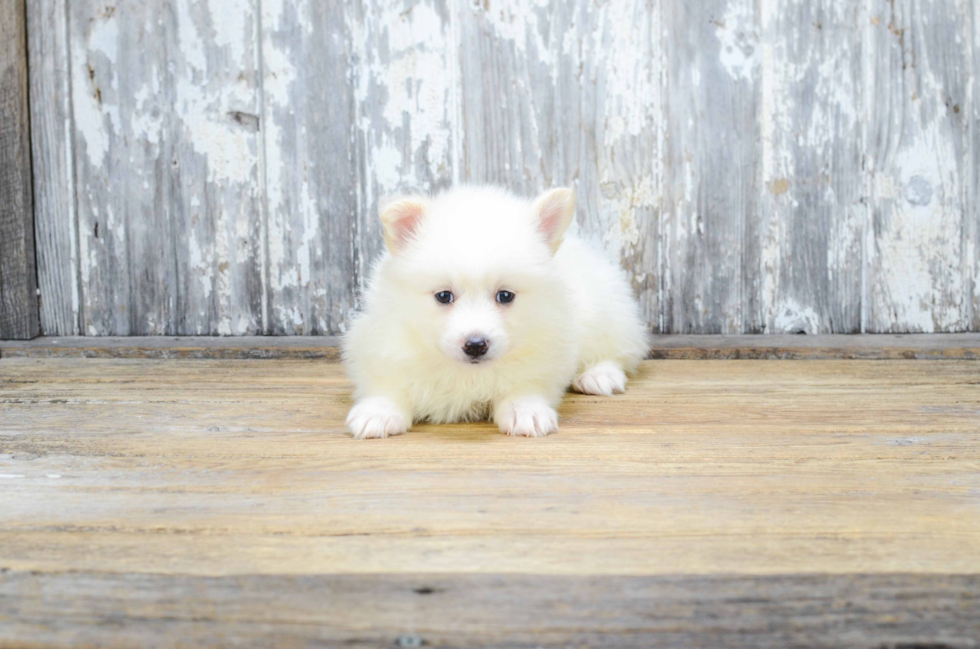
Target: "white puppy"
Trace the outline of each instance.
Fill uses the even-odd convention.
[[[504,434],[544,436],[558,428],[557,406],[568,386],[586,394],[607,395],[625,391],[626,373],[633,371],[648,351],[647,331],[625,276],[617,267],[576,239],[563,236],[575,213],[574,193],[568,189],[555,189],[530,202],[493,187],[459,187],[433,198],[412,197],[400,199],[383,208],[381,218],[388,250],[375,266],[365,294],[363,307],[343,341],[344,360],[355,387],[356,402],[345,423],[355,438],[385,437],[405,432],[414,421],[449,422],[493,419]]]

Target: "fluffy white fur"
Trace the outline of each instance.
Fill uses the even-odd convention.
[[[572,190],[554,189],[531,202],[492,187],[460,187],[432,198],[408,197],[384,207],[381,217],[388,250],[375,266],[363,299],[363,307],[343,341],[344,360],[355,387],[356,402],[345,423],[355,438],[386,437],[404,432],[416,421],[445,422],[493,419],[504,434],[540,437],[558,429],[557,406],[567,388],[598,396],[624,392],[627,377],[649,350],[646,329],[624,273],[576,238],[563,236],[576,211]],[[462,351],[465,341],[475,335],[489,342],[485,357],[478,363]],[[516,294],[511,304],[500,304],[496,298],[501,289]],[[439,304],[434,295],[443,291],[453,292],[452,304]]]

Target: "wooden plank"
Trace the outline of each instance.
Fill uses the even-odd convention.
[[[980,331],[980,147],[976,146],[977,139],[980,135],[980,91],[975,81],[969,85],[972,91],[970,102],[972,106],[968,141],[974,144],[970,149],[972,156],[971,160],[972,178],[968,188],[967,209],[965,222],[966,248],[965,260],[967,264],[966,285],[969,289],[968,302],[971,316],[970,321],[970,331]],[[973,39],[972,44],[972,73],[974,77],[980,70],[980,3],[973,1],[972,30]]]
[[[355,575],[191,577],[172,575],[74,573],[38,574],[11,571],[0,575],[0,642],[51,646],[176,644],[253,646],[323,644],[334,646],[421,646],[790,647],[971,647],[980,633],[980,580],[975,576],[892,575],[660,577],[558,577],[523,575]]]
[[[354,142],[354,92],[350,85],[353,39],[344,3],[321,3],[302,0],[274,0],[262,3],[262,41],[264,116],[263,137],[267,210],[268,265],[267,286],[267,332],[277,335],[321,334],[341,331],[352,307],[356,285],[355,269],[356,162]]]
[[[354,53],[350,63],[350,74],[353,78],[357,119],[355,134],[357,145],[358,202],[355,251],[357,281],[365,281],[372,263],[384,249],[379,219],[379,204],[386,199],[409,193],[431,193],[447,187],[459,176],[458,148],[459,144],[459,83],[456,57],[458,48],[455,19],[458,4],[436,0],[367,0],[347,7],[353,35]],[[342,332],[343,323],[338,323],[332,333]]]
[[[646,318],[659,329],[660,297],[660,123],[662,118],[660,2],[641,1],[598,4],[584,0],[573,3],[469,3],[461,8],[461,48],[462,176],[467,181],[498,183],[528,197],[553,186],[573,186],[577,192],[578,214],[572,230],[601,246],[628,271]]]
[[[750,335],[728,336],[696,335],[669,335],[655,336],[652,341],[650,357],[656,359],[692,360],[755,359],[811,360],[848,359],[871,360],[944,360],[980,360],[980,334],[854,335],[838,335],[826,334],[812,336],[790,335]]]
[[[18,0],[11,0],[0,6],[0,339],[28,339],[40,334],[37,296],[37,277],[35,263],[32,191],[25,4]]]
[[[172,333],[180,335],[252,335],[265,332],[262,309],[264,256],[261,163],[261,87],[258,0],[177,0],[172,6],[167,55],[160,61],[161,69],[170,69],[173,105],[170,126],[174,144],[169,201],[178,285],[171,331],[166,331],[165,323],[156,323],[152,331],[133,331],[129,333]],[[134,77],[139,86],[146,83],[146,78]],[[147,291],[134,285],[134,293]]]
[[[71,87],[66,3],[59,0],[35,0],[27,3],[31,120],[34,185],[34,202],[38,283],[40,290],[40,324],[44,335],[79,335],[79,308],[77,222],[73,158]]]
[[[69,358],[186,359],[311,359],[315,358],[333,362],[340,360],[340,338],[335,336],[281,336],[277,337],[257,336],[223,337],[79,337],[50,338],[44,337],[29,341],[0,341],[0,358]]]
[[[556,125],[561,119],[556,104],[559,99],[557,56],[562,35],[555,21],[555,3],[508,0],[500,3],[459,3],[459,27],[460,37],[459,68],[461,127],[461,180],[503,186],[521,195],[532,196],[546,188],[561,185],[571,179],[559,167]]]
[[[970,62],[970,3],[963,0],[895,1],[874,6],[869,29],[871,72],[868,86],[869,162],[872,171],[873,245],[868,264],[869,305],[865,330],[870,332],[909,331],[962,331],[970,328],[971,283],[965,275],[976,253],[966,238],[968,214],[967,197],[970,159],[976,144],[970,138],[968,91],[971,85]]]
[[[761,312],[764,332],[780,333],[856,333],[861,331],[863,248],[867,210],[862,128],[865,50],[861,42],[867,18],[862,5],[845,0],[763,2],[761,43],[762,96],[759,116],[762,126],[762,178],[760,211],[749,218],[760,220],[761,259],[746,259],[745,264],[757,264],[752,286],[743,299],[749,313]]]
[[[259,164],[259,115],[257,31],[253,0],[218,2],[129,3],[117,6],[93,0],[71,4],[69,17],[78,202],[82,328],[85,335],[170,334],[245,334],[261,332],[262,269]]]
[[[662,298],[665,333],[761,333],[763,322],[762,314],[751,308],[749,296],[760,283],[757,265],[745,261],[760,258],[758,206],[761,174],[759,108],[760,87],[759,30],[754,3],[749,0],[705,0],[663,5],[666,59],[664,181],[664,294]]]
[[[556,646],[895,646],[905,642],[974,647],[980,620],[980,520],[974,515],[980,496],[980,437],[975,362],[775,362],[771,363],[675,361],[645,362],[626,394],[610,400],[570,394],[560,408],[562,431],[537,441],[503,437],[488,423],[418,427],[407,435],[379,442],[355,442],[341,431],[351,389],[338,364],[303,361],[0,359],[0,644],[222,644],[360,644]]]
[[[80,301],[80,331],[86,335],[121,335],[175,331],[176,254],[170,217],[171,197],[170,168],[173,164],[172,97],[167,96],[166,42],[169,29],[167,8],[156,3],[132,3],[120,8],[94,0],[68,4],[68,13],[77,201]]]
[[[143,573],[213,576],[246,574],[503,573],[588,575],[976,574],[980,561],[980,437],[976,363],[963,361],[837,361],[760,363],[749,361],[646,361],[625,395],[607,399],[568,394],[560,408],[561,432],[539,440],[508,438],[489,423],[417,426],[410,434],[378,442],[355,442],[342,429],[352,390],[339,364],[307,361],[168,361],[76,359],[1,359],[0,384],[0,540],[4,566],[13,571]]]
[[[878,334],[861,336],[833,335],[800,336],[796,335],[753,335],[731,336],[695,335],[655,335],[651,342],[650,358],[681,360],[765,359],[804,360],[833,359],[890,360],[980,360],[980,334]],[[340,359],[339,337],[280,337],[239,337],[44,337],[29,341],[0,341],[0,358],[214,358],[323,359],[335,362]]]
[[[329,6],[294,1],[263,4],[265,99],[271,125],[265,136],[269,195],[270,278],[269,283],[270,330],[275,334],[342,333],[354,303],[356,288],[383,247],[377,213],[382,198],[412,191],[432,191],[449,185],[454,171],[454,88],[450,57],[454,50],[449,9],[443,3],[398,1]]]
[[[662,125],[663,118],[661,2],[641,0],[600,4],[581,0],[570,10],[564,3],[555,3],[554,23],[556,30],[554,59],[559,88],[552,137],[556,145],[558,184],[575,186],[578,205],[577,233],[601,245],[626,270],[640,303],[642,314],[655,332],[660,330],[662,268],[661,263]]]

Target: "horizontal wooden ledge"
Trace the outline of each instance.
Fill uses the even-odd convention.
[[[756,647],[817,646],[899,647],[974,647],[980,632],[980,575],[862,575],[563,577],[512,574],[328,575],[239,575],[224,577],[70,572],[56,573],[6,571],[0,579],[0,642],[46,645],[173,644],[211,644],[216,637],[250,646],[320,643],[336,646],[564,646],[659,647],[693,646]]]
[[[650,358],[685,360],[753,359],[859,359],[866,360],[925,359],[980,360],[980,332],[950,334],[779,335],[652,335]],[[307,337],[178,337],[43,337],[28,341],[0,341],[0,358],[27,357],[40,358],[59,357],[161,359],[307,359],[340,360],[339,336]]]

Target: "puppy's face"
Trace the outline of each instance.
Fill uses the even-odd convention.
[[[445,355],[451,359],[470,364],[477,364],[491,361],[504,355],[509,350],[511,339],[510,329],[519,321],[520,309],[516,309],[518,317],[513,317],[514,306],[517,296],[516,291],[503,287],[503,281],[494,281],[491,277],[450,280],[433,295],[438,311],[429,321],[439,326],[439,347]]]
[[[434,200],[404,199],[389,206],[382,214],[386,242],[393,257],[389,265],[390,279],[396,288],[399,314],[414,339],[453,362],[476,368],[484,367],[548,334],[547,329],[554,326],[556,302],[564,299],[554,274],[552,258],[574,213],[574,198],[570,190],[553,190],[532,204],[492,189],[457,190]]]

